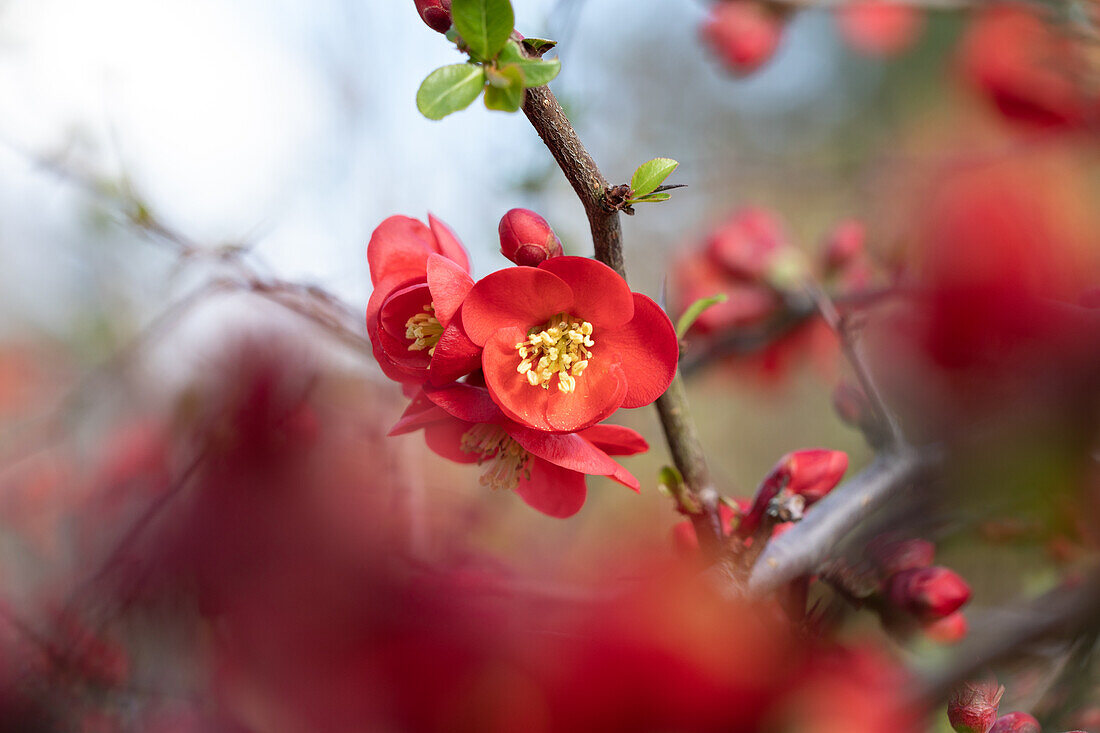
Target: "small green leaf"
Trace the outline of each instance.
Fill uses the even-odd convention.
[[[452,15],[455,27],[461,35],[471,53],[476,59],[486,61],[493,59],[508,40],[514,26],[514,13],[510,0],[452,0]]]
[[[537,55],[540,55],[548,51],[557,45],[557,42],[552,40],[539,38],[525,38],[522,43],[529,51]]]
[[[627,203],[630,204],[640,203],[659,202],[665,201],[671,199],[671,194],[665,193],[652,193],[639,197],[630,199]]]
[[[489,83],[485,93],[485,104],[488,109],[509,112],[516,112],[521,106],[523,101],[524,87],[522,74],[516,66],[511,65],[501,69],[486,68],[486,73]]]
[[[557,76],[561,68],[561,63],[559,59],[546,60],[529,58],[523,52],[519,45],[513,41],[509,41],[501,50],[498,57],[498,62],[502,67],[515,66],[520,70],[523,76],[524,87],[529,88],[543,86],[547,84]]]
[[[693,324],[706,309],[716,304],[724,302],[728,300],[728,296],[722,292],[713,296],[699,299],[690,305],[682,315],[677,323],[676,330],[677,338],[682,339]]]
[[[641,197],[651,193],[678,167],[679,163],[671,158],[655,158],[639,166],[632,177],[631,186],[635,198]]]
[[[466,108],[477,98],[485,84],[485,73],[482,67],[476,64],[467,63],[446,66],[435,70],[422,82],[417,94],[417,107],[425,117],[435,120],[441,119],[449,114]]]

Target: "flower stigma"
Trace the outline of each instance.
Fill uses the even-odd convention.
[[[434,352],[444,328],[435,316],[434,304],[430,303],[422,308],[425,312],[414,314],[406,323],[406,338],[413,341],[407,350],[416,351],[427,349],[430,357]]]
[[[478,455],[478,466],[487,461],[493,462],[482,476],[480,482],[482,486],[488,486],[493,489],[515,490],[519,485],[521,477],[530,479],[530,454],[505,432],[501,427],[488,423],[474,425],[460,437],[460,448],[463,452]]]
[[[517,368],[518,373],[525,376],[530,385],[548,389],[554,375],[558,375],[558,389],[567,395],[576,389],[576,378],[581,376],[592,356],[591,348],[596,344],[592,339],[593,327],[591,323],[577,319],[564,313],[559,313],[548,321],[543,329],[533,328],[528,333],[528,340],[515,345],[521,360]]]

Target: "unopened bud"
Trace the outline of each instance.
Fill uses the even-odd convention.
[[[509,211],[502,217],[498,229],[502,254],[517,265],[526,266],[536,266],[544,260],[561,255],[563,251],[561,243],[545,219],[530,210],[517,208]]]
[[[964,682],[954,689],[948,703],[948,715],[950,723],[957,733],[989,733],[997,719],[997,708],[1005,689],[994,680],[984,680],[976,682]]]
[[[930,567],[934,559],[935,545],[927,540],[917,538],[893,541],[887,541],[881,538],[876,538],[868,548],[878,566],[881,577],[889,577],[901,572],[909,570]]]
[[[708,242],[711,256],[728,270],[734,277],[751,281],[759,281],[765,278],[773,267],[777,256],[789,246],[779,218],[768,210],[754,207],[742,208],[713,232]]]
[[[874,423],[874,418],[868,398],[862,388],[848,381],[841,381],[833,392],[833,407],[842,421],[849,425],[862,429]]]
[[[440,33],[446,33],[452,25],[451,0],[414,0],[418,12],[423,21],[431,28]]]
[[[903,571],[891,577],[887,585],[887,596],[893,604],[907,611],[923,621],[928,622],[945,617],[955,612],[969,600],[971,591],[968,585],[960,576],[950,569],[936,566]]]
[[[836,226],[830,234],[826,241],[824,253],[824,264],[827,273],[834,273],[840,271],[855,260],[863,253],[865,236],[865,228],[861,221],[855,220],[848,220]]]
[[[957,611],[943,618],[928,624],[923,627],[925,633],[932,641],[942,644],[954,644],[965,638],[969,630],[968,622],[962,612]]]
[[[823,497],[835,487],[847,469],[848,459],[844,452],[825,449],[810,449],[789,453],[780,460],[760,485],[752,505],[741,526],[743,534],[751,534],[771,507],[774,499],[785,489],[787,495],[800,497],[804,507],[808,507]]]
[[[702,29],[703,37],[721,57],[729,69],[736,74],[747,74],[755,70],[772,57],[780,41],[783,22],[762,3],[745,1],[717,4]]]
[[[1041,728],[1038,720],[1029,714],[1022,712],[1013,712],[999,717],[991,730],[991,733],[1041,733]]]

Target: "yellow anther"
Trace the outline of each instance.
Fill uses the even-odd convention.
[[[428,348],[429,356],[434,355],[434,350],[443,331],[443,327],[435,316],[434,304],[430,304],[423,307],[424,312],[413,315],[406,323],[406,338],[414,342],[407,349],[411,351],[420,351]]]
[[[469,429],[460,437],[460,448],[463,452],[477,455],[479,466],[487,461],[493,461],[480,480],[481,485],[496,489],[514,490],[518,488],[521,478],[530,478],[530,454],[524,449],[499,426],[491,424],[478,424]]]
[[[553,378],[557,375],[557,387],[562,392],[568,394],[576,390],[576,378],[582,374],[592,356],[591,348],[596,344],[591,337],[593,330],[592,324],[562,313],[551,318],[541,330],[532,329],[528,334],[527,340],[514,345],[521,360],[516,372],[524,374],[530,384],[548,389]]]

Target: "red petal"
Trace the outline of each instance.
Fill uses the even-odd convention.
[[[525,426],[552,432],[574,432],[598,423],[607,417],[619,407],[626,392],[626,381],[621,369],[600,353],[600,343],[596,345],[588,367],[576,381],[576,390],[570,394],[561,393],[554,385],[548,389],[530,385],[524,376],[516,371],[520,361],[514,345],[524,338],[524,332],[516,327],[499,330],[486,344],[482,356],[482,367],[486,382],[493,399],[507,416]]]
[[[448,326],[467,294],[473,286],[474,282],[467,272],[454,262],[441,255],[434,254],[429,257],[427,264],[427,280],[436,317],[444,327]]]
[[[627,323],[633,316],[635,307],[631,292],[625,280],[609,267],[595,260],[584,257],[563,256],[546,259],[537,268],[557,275],[573,289],[573,302],[568,310],[569,314],[582,318],[597,327],[608,326],[617,326]]]
[[[435,349],[429,369],[429,382],[435,386],[443,386],[449,384],[481,367],[481,349],[466,336],[461,326],[461,318],[460,313],[444,331]]]
[[[394,290],[384,301],[379,312],[380,326],[393,337],[405,341],[406,351],[411,342],[405,335],[407,322],[414,315],[425,312],[425,307],[431,304],[431,294],[425,281],[421,279],[410,284]]]
[[[441,221],[429,213],[428,218],[430,227],[436,241],[436,251],[443,256],[453,261],[468,273],[470,269],[468,258],[463,246],[450,228]]]
[[[381,348],[381,356],[375,352],[381,367],[387,362],[407,370],[415,370],[415,372],[409,372],[409,376],[415,376],[423,381],[427,378],[431,358],[427,349],[421,350],[409,350],[410,341],[402,334],[399,338],[384,329],[376,335]]]
[[[453,418],[448,418],[425,427],[425,440],[429,448],[437,454],[449,460],[464,464],[476,463],[479,457],[476,453],[464,452],[461,448],[461,437],[474,426]]]
[[[634,317],[630,322],[611,331],[605,330],[593,334],[593,338],[603,351],[620,364],[627,380],[628,388],[621,407],[636,408],[650,404],[663,394],[670,384],[675,374],[679,357],[679,346],[674,329],[668,317],[656,303],[646,296],[634,292],[635,309]]]
[[[636,492],[640,492],[640,485],[638,480],[630,472],[616,462],[616,471],[608,477]]]
[[[421,390],[412,400],[398,421],[389,432],[389,436],[401,435],[412,432],[430,423],[451,418],[448,414],[441,408],[432,403]]]
[[[552,316],[569,308],[573,301],[573,292],[565,282],[551,273],[535,268],[516,266],[495,272],[477,282],[467,296],[462,309],[463,324],[467,334],[474,343],[483,346],[497,330],[514,326],[522,331],[517,341],[525,340],[527,329],[545,322]]]
[[[516,492],[530,506],[543,513],[553,517],[566,518],[576,514],[584,504],[587,492],[584,474],[568,470],[534,457],[530,464],[530,479],[522,478]]]
[[[555,434],[526,428],[513,422],[501,424],[506,432],[522,447],[533,455],[563,468],[591,475],[612,475],[618,466],[607,454],[575,433]]]
[[[627,427],[609,424],[598,424],[577,433],[582,437],[609,455],[633,455],[645,452],[650,448],[647,441],[637,432]]]
[[[382,222],[373,232],[367,250],[372,284],[376,285],[384,279],[395,278],[406,278],[424,274],[424,269],[428,256],[435,250],[435,235],[420,221],[404,216],[391,216]]]
[[[427,398],[451,415],[461,420],[472,423],[480,423],[495,422],[503,417],[500,410],[490,397],[486,389],[463,384],[455,384],[450,386],[426,391]]]

